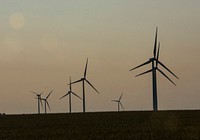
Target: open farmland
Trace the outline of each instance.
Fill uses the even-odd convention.
[[[110,112],[88,113],[61,114],[21,115],[0,115],[0,140],[8,139],[12,140],[21,139],[19,140],[26,139],[32,140],[41,139],[55,140],[64,139],[121,139],[150,140],[157,140],[155,139],[169,140],[173,139],[178,140],[184,139],[185,140],[200,140],[200,111],[162,111],[156,112],[146,111],[137,112]]]

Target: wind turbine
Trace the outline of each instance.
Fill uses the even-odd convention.
[[[86,108],[85,107],[85,82],[89,84],[99,95],[100,93],[98,91],[86,78],[87,71],[88,59],[87,59],[84,73],[84,77],[79,80],[73,82],[69,85],[74,84],[80,82],[82,82],[83,92],[83,112],[85,113]]]
[[[70,78],[70,82],[69,80],[70,84],[69,83],[70,90],[66,93],[68,94],[66,94],[59,99],[61,99],[69,95],[69,110],[71,114],[71,94],[72,94],[81,99],[82,101],[82,98],[78,96],[78,95],[73,92],[72,93],[71,80],[71,76]]]
[[[41,96],[43,92],[43,90],[40,94],[32,91],[29,92],[33,92],[31,93],[36,94],[37,98],[36,98],[38,101],[38,114],[40,114],[40,102],[42,106]]]
[[[175,77],[178,79],[180,79],[170,70],[161,62],[159,60],[160,42],[159,41],[158,48],[158,52],[157,49],[157,36],[158,28],[156,27],[155,41],[154,46],[153,54],[153,58],[151,58],[147,61],[144,63],[131,69],[130,71],[134,70],[138,68],[148,64],[151,63],[152,63],[152,68],[149,70],[140,74],[139,74],[134,77],[142,76],[140,75],[146,74],[150,72],[152,72],[152,81],[153,97],[153,110],[156,111],[158,110],[157,97],[157,81],[156,74],[157,70],[173,84],[176,86],[176,84],[162,71],[158,68],[158,64],[159,64],[163,67],[170,73]],[[156,53],[157,50],[157,55]]]
[[[53,91],[52,89],[51,92],[50,91],[46,98],[42,98],[40,99],[44,101],[45,109],[45,115],[47,112],[46,106],[48,106],[49,110],[51,110],[50,106],[47,100]]]
[[[123,94],[123,92],[118,100],[112,100],[113,102],[117,102],[118,104],[118,113],[120,110],[120,105],[124,110],[123,104],[122,106],[121,99]]]

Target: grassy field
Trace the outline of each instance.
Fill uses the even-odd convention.
[[[148,111],[144,112],[119,112],[121,113],[113,112],[85,113],[85,114],[80,113],[68,114],[58,114],[36,115],[0,115],[0,140],[8,139],[13,140],[19,140],[26,139],[33,140],[42,139],[46,140],[75,139],[100,139],[98,140],[107,139],[111,139],[115,140],[119,139],[144,140],[199,140],[200,138],[200,111],[167,111],[153,112]]]

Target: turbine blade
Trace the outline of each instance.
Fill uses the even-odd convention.
[[[38,93],[31,91],[30,92],[37,95],[38,95]]]
[[[162,62],[158,61],[158,63],[162,66],[174,76],[178,79],[179,79],[176,75],[165,66]]]
[[[159,42],[157,55],[156,63],[156,67],[158,67],[159,56],[160,46],[160,42]]]
[[[86,79],[85,80],[95,91],[99,94],[100,94],[96,88]]]
[[[51,112],[51,110],[50,106],[47,100],[46,102],[48,107]]]
[[[140,75],[146,74],[152,71],[152,69],[151,69],[147,71],[137,75],[134,77],[142,76]]]
[[[51,91],[46,98],[47,100],[53,91],[52,89]]]
[[[69,96],[69,92],[60,98],[59,99],[59,100],[67,96],[68,94]]]
[[[120,102],[117,100],[110,100],[114,102]]]
[[[87,59],[85,69],[84,74],[84,78],[86,78],[87,71],[88,59],[87,57]]]
[[[43,95],[41,94],[45,91],[43,91],[38,95]]]
[[[161,70],[157,68],[158,71],[162,74],[171,82],[176,86],[176,84],[165,74],[163,74],[165,73],[161,71]]]
[[[70,88],[70,92],[72,90],[71,85],[71,77],[70,75],[69,80],[70,86],[69,84]]]
[[[123,93],[122,91],[121,97],[120,95],[119,102],[121,100]]]
[[[153,53],[155,59],[156,57],[156,51],[157,47],[156,49],[157,45],[157,37],[158,27],[156,27],[155,42],[154,45],[154,52]]]
[[[124,108],[121,102],[119,102],[119,103],[123,109],[124,109]]]
[[[70,85],[77,83],[82,81],[82,79],[75,81],[69,84]]]
[[[152,61],[149,60],[148,61],[144,63],[133,68],[128,71],[131,71],[138,68],[148,64]]]
[[[69,82],[71,83],[71,75],[69,78]]]
[[[71,93],[82,100],[82,98],[73,92],[71,90]]]
[[[42,107],[43,109],[43,105],[41,97],[40,99],[39,99]]]

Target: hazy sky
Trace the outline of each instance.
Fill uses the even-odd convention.
[[[133,77],[144,71],[149,69],[151,65],[129,72],[130,69],[147,60],[152,56],[155,32],[156,25],[159,27],[158,39],[161,41],[160,60],[176,74],[180,77],[180,81],[176,79],[166,71],[164,72],[178,85],[175,87],[164,77],[158,73],[158,107],[160,110],[173,109],[200,109],[200,54],[200,20],[199,16],[200,10],[200,0],[108,0],[27,0],[16,0],[12,1],[4,0],[0,0],[0,90],[0,112],[11,113],[33,113],[37,112],[37,102],[30,90],[37,92],[45,91],[43,96],[46,96],[50,90],[55,89],[50,97],[49,102],[52,108],[52,112],[66,112],[68,109],[68,98],[61,100],[57,100],[68,91],[67,85],[69,80],[69,76],[72,76],[72,80],[77,80],[83,76],[86,59],[88,57],[89,61],[87,78],[98,89],[101,94],[99,95],[87,85],[86,90],[86,111],[112,111],[117,109],[117,105],[110,100],[114,99],[118,99],[121,93],[124,92],[122,102],[126,110],[152,110],[152,86],[151,73],[137,78]],[[79,112],[82,111],[82,101],[73,96],[73,111]],[[81,84],[77,84],[72,88],[78,95],[82,96]]]

